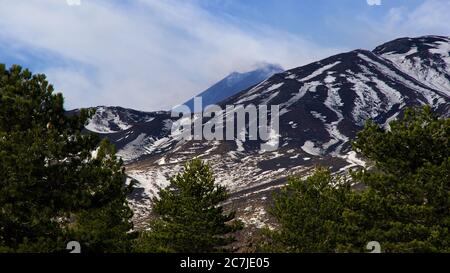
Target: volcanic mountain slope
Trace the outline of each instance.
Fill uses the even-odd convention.
[[[123,131],[128,129],[139,123],[146,122],[150,121],[160,114],[157,112],[143,112],[135,110],[122,108],[123,107],[110,107],[100,106],[95,108],[96,112],[91,118],[86,128],[89,131],[101,134],[111,134]]]
[[[335,172],[342,172],[351,167],[364,164],[350,149],[350,143],[367,119],[372,119],[386,127],[408,106],[431,105],[439,114],[448,116],[450,112],[450,89],[447,85],[450,65],[449,53],[450,40],[445,37],[428,36],[416,38],[403,38],[378,47],[374,51],[358,50],[336,55],[314,63],[276,74],[260,83],[223,101],[220,105],[278,105],[280,109],[280,123],[279,134],[272,134],[266,144],[274,145],[272,150],[262,149],[262,141],[242,141],[238,139],[231,141],[199,141],[182,139],[182,130],[170,130],[176,125],[187,120],[172,118],[168,112],[159,112],[153,120],[141,122],[125,130],[107,136],[118,144],[119,152],[128,163],[127,173],[139,181],[141,189],[133,197],[137,218],[142,219],[149,211],[149,197],[156,195],[159,188],[168,184],[167,177],[182,169],[183,162],[196,157],[206,160],[212,167],[216,175],[216,180],[230,189],[231,193],[230,205],[238,209],[238,214],[247,224],[258,227],[268,220],[262,208],[269,198],[272,191],[286,182],[286,177],[290,175],[307,175],[316,164],[328,166]],[[227,113],[217,113],[216,118],[223,118]],[[203,125],[211,121],[203,119]],[[258,120],[249,120],[249,124]]]
[[[382,57],[391,61],[398,69],[411,76],[432,88],[440,91],[450,97],[450,38],[438,36],[426,36],[428,37],[410,38],[403,38],[392,41],[377,47],[373,52]]]
[[[243,73],[234,72],[229,75],[209,88],[203,92],[197,95],[197,97],[201,97],[203,102],[203,108],[209,105],[218,103],[234,95],[239,92],[252,86],[264,80],[277,73],[283,72],[283,70],[280,66],[272,64],[265,64],[255,70]],[[194,99],[190,99],[190,100],[184,103],[184,105],[188,106],[193,113],[194,109]]]

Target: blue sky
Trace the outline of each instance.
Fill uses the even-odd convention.
[[[233,71],[247,71],[267,62],[281,65],[287,69],[303,65],[339,52],[360,48],[371,49],[382,43],[399,37],[427,35],[450,35],[450,1],[446,0],[0,0],[0,62],[8,64],[18,63],[36,73],[45,73],[58,91],[62,91],[66,99],[66,108],[84,107],[98,105],[117,105],[144,110],[168,109],[175,104],[183,102]]]

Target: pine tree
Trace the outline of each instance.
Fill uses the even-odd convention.
[[[240,228],[239,222],[234,221],[234,212],[225,213],[221,205],[228,197],[226,189],[216,184],[209,166],[197,159],[185,164],[185,171],[170,178],[170,185],[159,192],[159,197],[155,197],[152,205],[156,218],[151,221],[150,230],[142,233],[136,243],[135,248],[136,252],[187,252],[192,253],[221,252],[226,250],[226,246],[235,240],[231,234]]]
[[[17,65],[7,70],[4,65],[0,65],[0,250],[4,252],[50,252],[65,251],[66,243],[73,240],[80,241],[83,252],[96,251],[100,252],[119,251],[130,248],[130,243],[123,243],[128,231],[132,228],[131,220],[131,212],[126,203],[126,196],[132,185],[125,187],[125,176],[122,162],[115,157],[114,150],[106,140],[101,144],[98,135],[81,133],[90,111],[82,110],[79,115],[67,116],[63,106],[63,98],[60,93],[56,94],[44,75],[35,75]],[[97,156],[92,152],[98,148]],[[119,237],[118,244],[112,242]]]
[[[343,250],[352,251],[361,251],[368,241],[379,241],[384,252],[450,252],[450,119],[439,118],[431,112],[429,106],[422,109],[408,109],[403,118],[390,124],[391,130],[386,130],[372,122],[368,122],[364,130],[359,133],[357,139],[354,143],[354,148],[374,164],[370,170],[362,170],[353,174],[354,181],[365,185],[367,189],[359,194],[354,195],[345,214],[349,229],[355,231],[355,236]]]
[[[342,177],[333,177],[328,169],[321,168],[317,168],[313,175],[304,179],[294,177],[288,178],[288,184],[278,193],[274,197],[274,205],[269,211],[277,221],[278,227],[274,230],[265,229],[263,232],[268,238],[265,244],[261,247],[260,251],[281,252],[298,252],[303,253],[330,252],[334,252],[342,238],[343,232],[343,219],[342,214],[350,192],[350,184]]]
[[[450,119],[436,117],[428,106],[421,109],[408,109],[402,118],[390,123],[389,131],[369,120],[353,144],[354,149],[369,161],[369,167],[351,173],[351,182],[363,185],[363,190],[352,190],[347,182],[333,186],[335,181],[327,171],[319,170],[304,181],[292,178],[287,186],[275,198],[275,204],[271,212],[278,221],[279,227],[276,231],[269,232],[269,250],[285,252],[365,252],[369,241],[379,241],[382,252],[450,252]]]

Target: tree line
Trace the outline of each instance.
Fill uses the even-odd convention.
[[[152,199],[152,210],[154,215],[148,224],[148,229],[138,231],[133,228],[132,215],[127,199],[135,184],[127,180],[123,163],[115,154],[115,147],[97,135],[83,133],[84,124],[92,113],[82,109],[78,115],[65,115],[63,95],[55,92],[44,75],[33,75],[30,71],[15,65],[8,69],[0,64],[0,252],[67,252],[66,245],[69,241],[81,242],[83,252],[197,252],[201,253],[234,251],[229,245],[235,241],[235,233],[244,227],[233,211],[225,210],[222,205],[228,198],[227,189],[215,183],[214,175],[207,164],[197,159],[186,163],[183,172],[174,175],[170,180],[170,185]],[[273,196],[274,203],[268,210],[276,221],[276,229],[262,229],[256,252],[365,252],[366,244],[371,241],[379,242],[384,252],[450,252],[450,118],[440,118],[427,107],[407,109],[399,120],[391,122],[389,131],[369,120],[352,144],[352,149],[367,160],[368,166],[351,172],[347,175],[333,175],[328,168],[318,167],[308,178],[290,177],[286,186]]]

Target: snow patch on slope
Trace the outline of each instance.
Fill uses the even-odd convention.
[[[419,91],[423,95],[427,101],[423,102],[434,106],[440,104],[445,103],[445,100],[432,91],[419,85],[412,81],[395,72],[389,68],[385,65],[379,62],[374,60],[363,54],[359,53],[358,56],[362,59],[371,64],[382,73],[394,80],[400,82],[411,89]]]
[[[431,60],[423,60],[418,57],[409,57],[412,55],[417,53],[417,48],[413,48],[407,53],[401,54],[393,52],[382,54],[382,57],[391,61],[398,69],[420,81],[422,83],[432,88],[440,91],[450,97],[450,43],[438,42],[438,45],[431,45],[429,46],[437,46],[428,51],[432,54],[438,54],[443,61],[443,67],[435,66],[430,66],[425,63]]]
[[[336,61],[336,62],[326,65],[315,71],[308,76],[301,79],[298,80],[303,82],[308,81],[320,75],[326,71],[341,63],[340,61]]]
[[[320,148],[316,147],[314,142],[307,140],[304,144],[301,148],[301,149],[307,153],[312,155],[319,156],[322,154],[322,150]]]
[[[89,130],[96,133],[113,133],[129,129],[133,125],[128,124],[120,119],[119,115],[117,113],[113,113],[111,110],[104,107],[99,107],[93,117],[89,120],[87,125],[84,127]],[[116,125],[121,130],[112,130],[110,125],[111,123]]]

